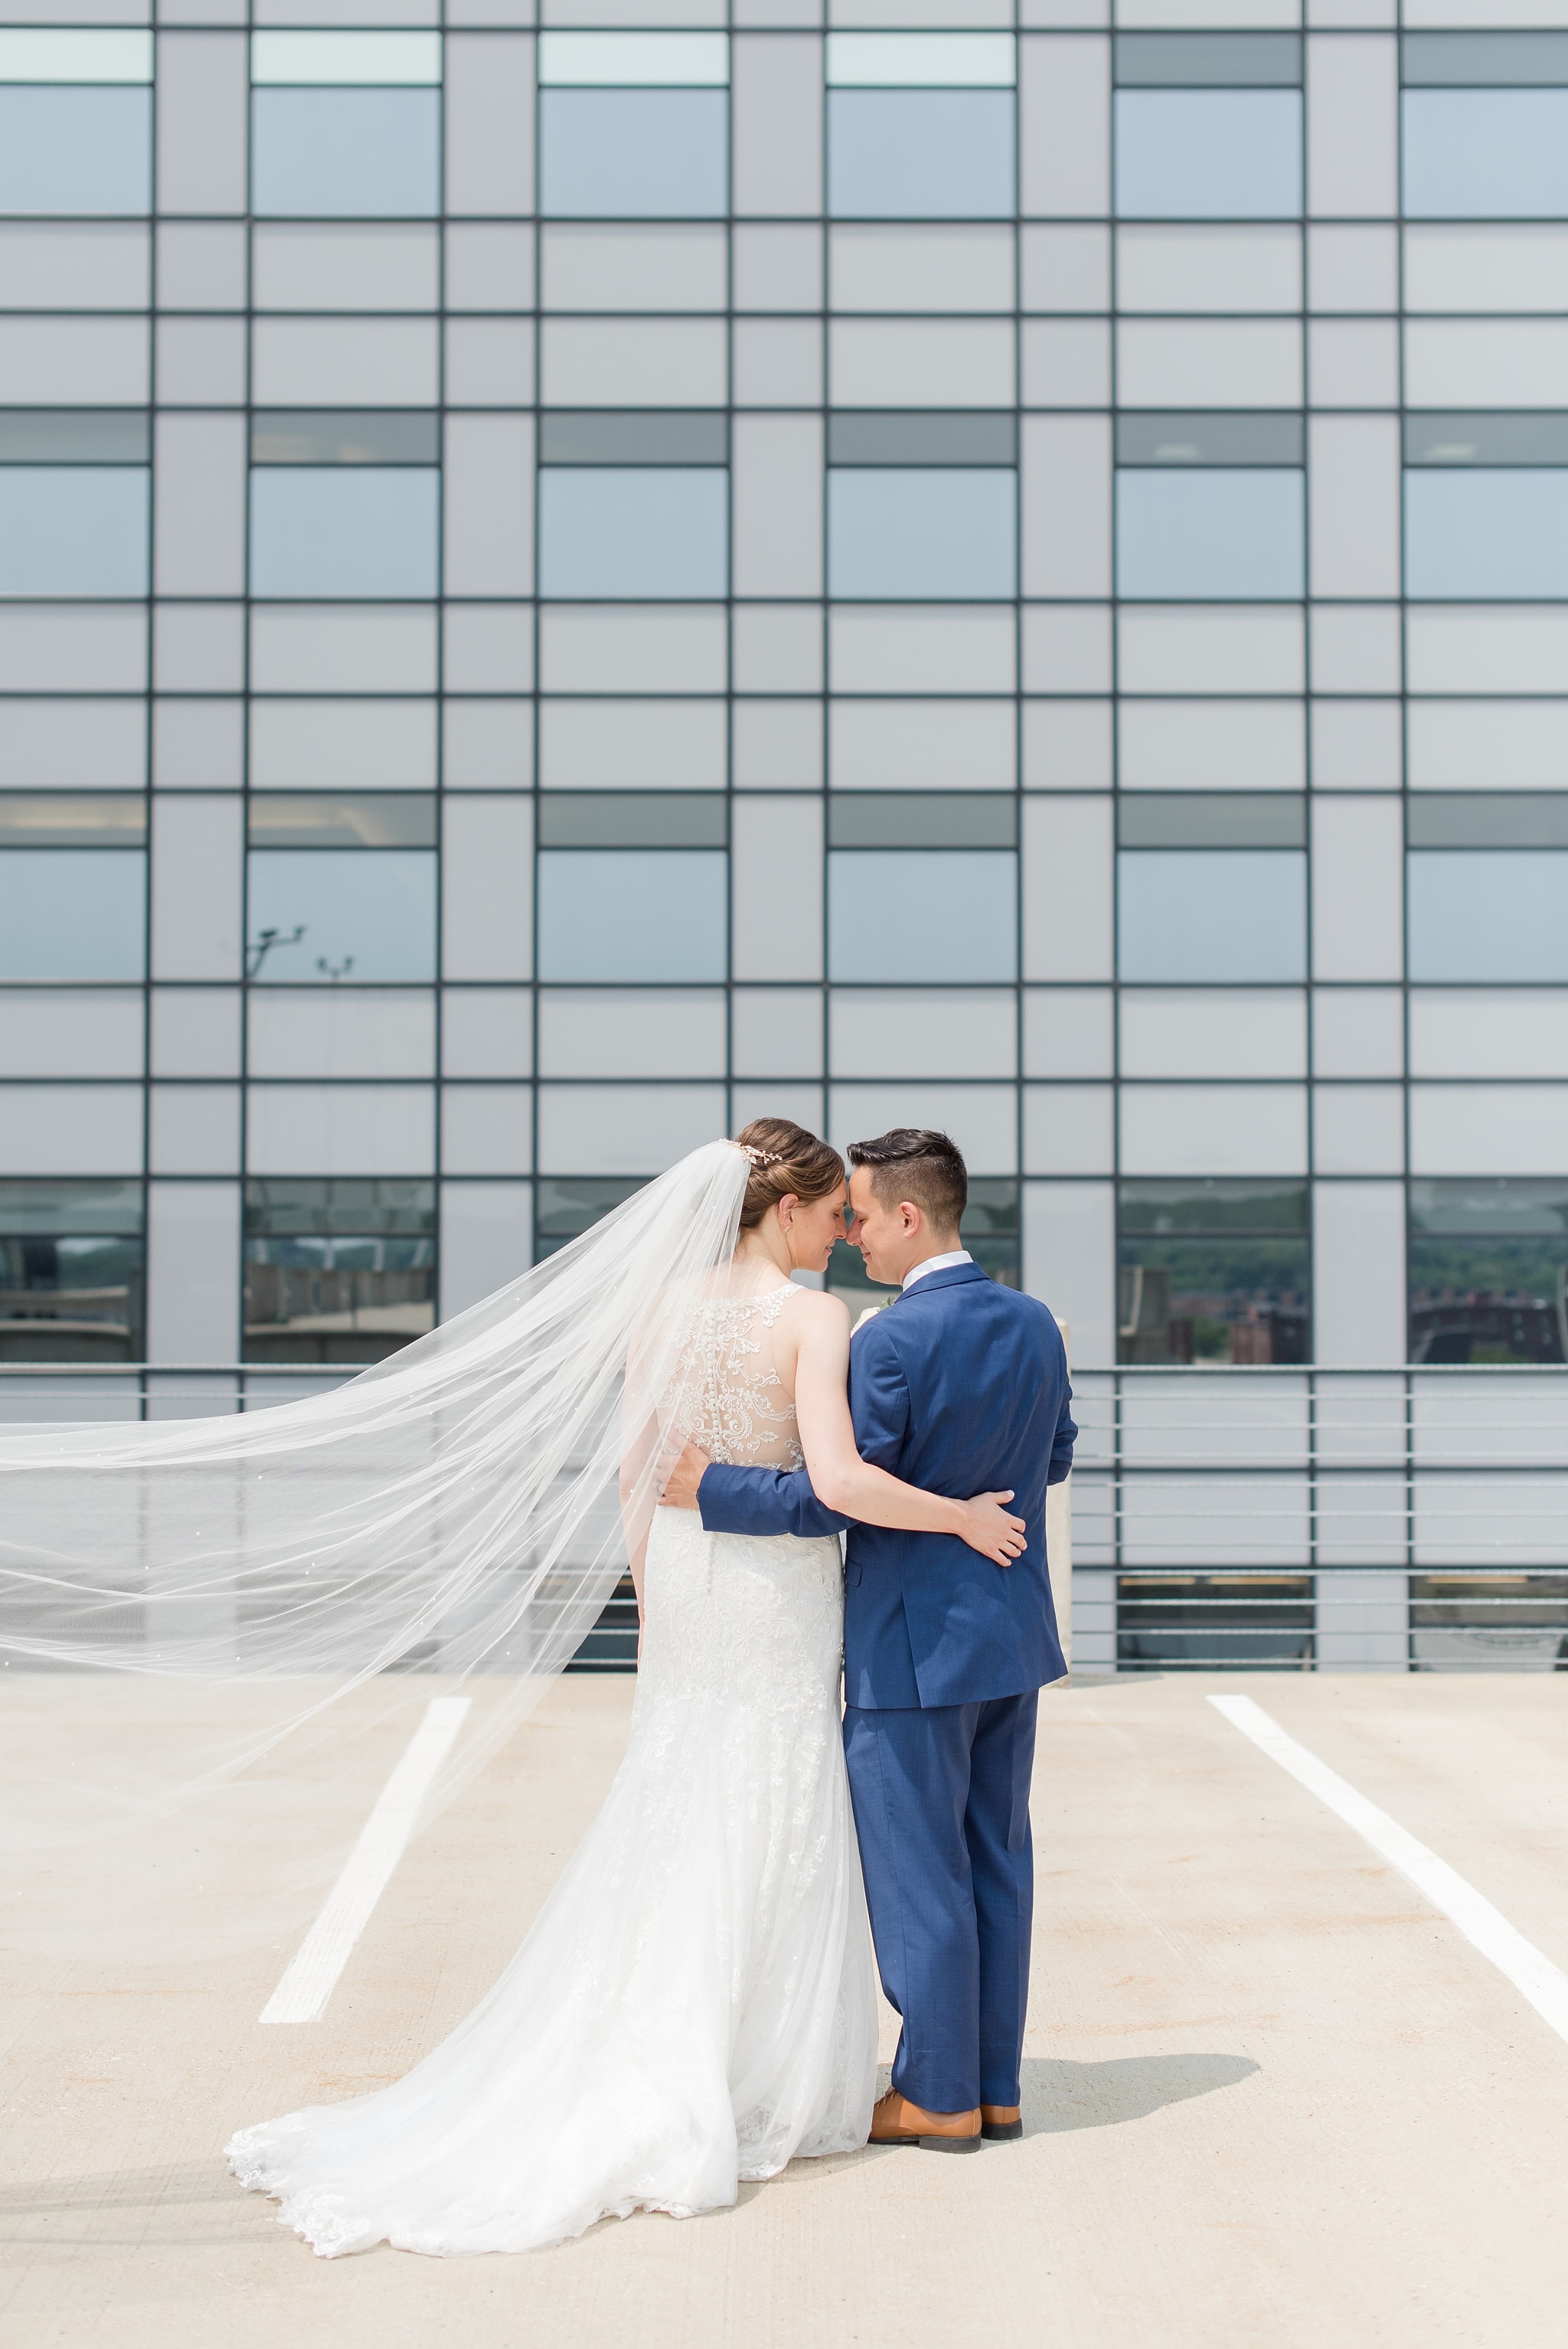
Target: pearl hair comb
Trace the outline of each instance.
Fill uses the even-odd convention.
[[[774,1164],[781,1164],[785,1161],[782,1154],[768,1154],[751,1145],[747,1145],[737,1143],[735,1146],[741,1151],[754,1167],[760,1167]]]

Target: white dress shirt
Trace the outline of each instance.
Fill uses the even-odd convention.
[[[969,1251],[960,1248],[926,1258],[911,1268],[903,1278],[902,1288],[906,1290],[915,1282],[934,1272],[974,1261]]]

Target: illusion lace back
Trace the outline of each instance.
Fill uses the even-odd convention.
[[[738,2180],[773,2177],[793,2158],[851,2149],[867,2138],[875,2073],[875,2013],[865,1908],[840,1738],[842,1576],[838,1541],[707,1534],[695,1510],[655,1512],[645,1569],[645,1637],[627,1752],[605,1802],[508,1971],[458,2029],[398,2084],[369,2096],[242,2129],[227,2150],[240,2182],[278,2198],[281,2219],[327,2257],[389,2243],[445,2255],[541,2247],[643,2206],[685,2217],[734,2202]],[[717,1460],[791,1468],[801,1460],[792,1406],[775,1365],[772,1337],[791,1289],[714,1302],[684,1372],[687,1424]]]

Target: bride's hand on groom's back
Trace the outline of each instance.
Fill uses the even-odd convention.
[[[1012,1490],[1001,1492],[982,1494],[958,1505],[964,1522],[958,1530],[968,1546],[1004,1568],[1010,1566],[1026,1547],[1026,1521],[1011,1514],[1002,1505],[1013,1499]]]

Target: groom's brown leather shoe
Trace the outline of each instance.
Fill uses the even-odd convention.
[[[874,2105],[870,2143],[875,2144],[917,2146],[924,2149],[959,2153],[981,2148],[981,2115],[978,2108],[954,2113],[933,2113],[913,2104],[895,2090],[890,2089]]]
[[[1014,2140],[1021,2138],[1023,2135],[1020,2106],[983,2104],[980,2108],[982,2137],[988,2140]]]

